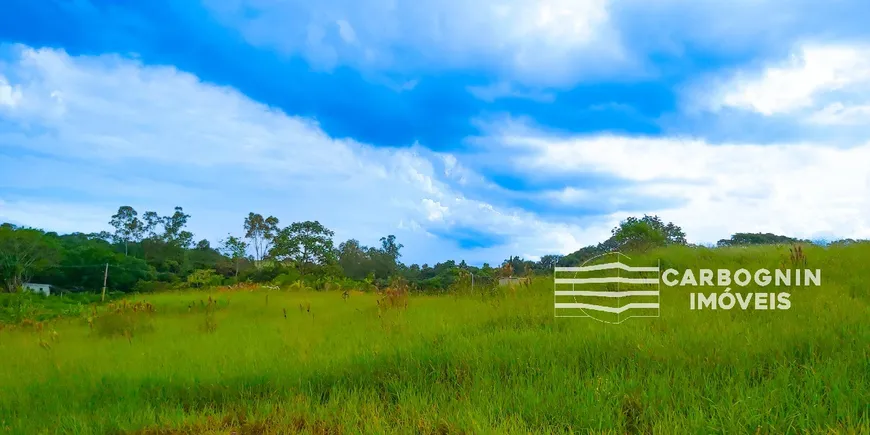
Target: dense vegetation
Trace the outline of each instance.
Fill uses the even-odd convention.
[[[689,246],[682,228],[653,216],[626,219],[602,242],[565,256],[551,255],[534,262],[511,256],[495,268],[447,261],[433,266],[401,263],[401,243],[388,234],[375,249],[351,239],[334,246],[332,231],[314,220],[281,227],[277,218],[250,213],[237,236],[229,235],[216,248],[185,230],[188,217],[181,208],[164,217],[123,207],[111,219],[114,233],[61,235],[7,224],[0,226],[0,270],[5,294],[0,294],[0,388],[0,432],[29,433],[557,433],[599,430],[611,433],[868,433],[870,392],[870,275],[860,272],[870,260],[870,243],[846,240],[824,246],[777,235],[739,233],[713,247]],[[794,262],[793,252],[778,244],[805,242],[800,265],[825,271],[822,289],[792,289],[792,309],[785,311],[689,311],[684,290],[662,292],[662,317],[610,326],[590,320],[553,318],[552,280],[540,275],[558,265],[574,265],[609,251],[630,251],[639,262],[658,260],[669,268],[757,268]],[[25,281],[51,283],[64,290],[59,297],[14,291]],[[500,287],[485,279],[511,275],[529,277],[528,285]],[[481,285],[469,288],[468,273],[474,273]],[[104,302],[99,290],[106,278],[109,289]]]
[[[671,288],[662,292],[662,318],[634,319],[617,326],[584,319],[552,317],[552,281],[540,276],[530,287],[502,288],[496,293],[466,293],[460,285],[452,295],[412,295],[409,301],[391,301],[388,295],[354,292],[346,299],[339,291],[224,287],[133,295],[109,305],[85,305],[85,309],[48,322],[25,322],[0,330],[0,433],[263,434],[306,433],[329,434],[374,433],[466,434],[539,433],[829,433],[870,434],[870,322],[870,275],[861,272],[870,259],[870,243],[805,247],[806,266],[823,270],[823,287],[792,289],[792,308],[787,311],[689,311],[686,290]],[[635,257],[640,264],[657,260],[676,269],[713,267],[757,269],[790,260],[788,247],[717,248],[670,246]],[[67,299],[34,295],[33,304]]]
[[[402,245],[392,234],[381,238],[379,247],[363,246],[354,238],[335,245],[332,231],[316,221],[296,222],[282,228],[278,218],[251,213],[245,219],[238,235],[230,234],[215,247],[207,239],[194,242],[194,235],[185,229],[191,216],[178,207],[168,217],[149,210],[141,215],[131,207],[123,205],[109,221],[115,231],[92,234],[75,233],[63,235],[9,224],[0,225],[0,278],[5,292],[12,292],[26,281],[50,284],[58,291],[99,291],[105,282],[110,292],[145,292],[180,286],[198,287],[239,283],[267,283],[281,286],[297,283],[313,289],[333,288],[356,289],[385,288],[392,279],[400,278],[409,283],[412,291],[431,293],[445,291],[469,273],[479,282],[490,282],[500,276],[530,276],[551,271],[555,265],[575,265],[594,256],[617,249],[641,251],[660,246],[686,244],[686,237],[681,228],[671,223],[665,224],[657,216],[629,217],[616,228],[608,240],[567,255],[546,255],[535,262],[512,256],[494,267],[487,264],[478,267],[451,260],[430,265],[404,264],[401,260]],[[719,242],[720,246],[795,242],[798,240],[771,234],[740,234]]]
[[[562,258],[556,255],[546,256],[536,263],[514,256],[504,261],[497,270],[486,264],[479,268],[451,261],[428,265],[406,265],[400,261],[402,246],[392,234],[381,238],[381,247],[367,247],[352,239],[335,246],[332,231],[316,221],[296,222],[282,229],[277,218],[251,213],[244,221],[242,236],[229,235],[214,248],[207,239],[194,243],[194,235],[185,229],[190,216],[177,206],[172,215],[165,216],[149,211],[141,216],[131,207],[123,206],[111,219],[112,233],[83,234],[77,233],[64,235],[7,224],[0,225],[0,277],[5,291],[11,292],[26,281],[51,284],[61,291],[90,291],[102,289],[105,280],[109,289],[123,292],[156,290],[174,284],[204,286],[242,282],[288,284],[299,281],[310,287],[320,289],[328,285],[352,288],[386,286],[391,278],[399,276],[410,282],[414,289],[428,292],[445,290],[458,279],[462,271],[473,273],[477,279],[491,279],[500,274],[522,276],[550,269],[560,261],[575,261],[583,254]],[[661,224],[656,218],[644,218],[649,222]],[[628,228],[635,224],[630,218]]]

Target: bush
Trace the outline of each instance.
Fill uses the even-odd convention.
[[[220,276],[216,274],[214,270],[210,269],[199,269],[190,274],[187,279],[187,284],[195,288],[211,287],[212,286],[220,285],[222,280]]]
[[[301,275],[295,270],[290,270],[286,272],[279,275],[272,280],[272,284],[282,287],[290,286],[301,278]]]
[[[159,281],[169,283],[175,282],[179,279],[175,274],[168,272],[160,272],[156,274],[157,281]]]
[[[288,270],[276,264],[268,264],[256,269],[248,271],[239,277],[240,281],[244,281],[248,280],[257,283],[261,283],[272,282],[277,277]]]
[[[156,281],[140,281],[133,287],[133,291],[137,293],[150,293],[169,290],[169,286],[166,282]]]

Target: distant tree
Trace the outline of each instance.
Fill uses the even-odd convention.
[[[536,268],[542,271],[553,271],[556,266],[562,258],[562,255],[543,255],[536,265]]]
[[[197,243],[195,249],[199,250],[206,251],[211,249],[210,243],[207,239],[203,239],[198,242]]]
[[[753,245],[776,244],[788,244],[800,242],[800,240],[786,236],[771,234],[773,233],[735,233],[728,239],[722,239],[717,242],[717,246],[721,247],[732,246]]]
[[[291,260],[297,265],[297,269],[304,275],[308,265],[315,264],[323,265],[334,259],[334,250],[332,237],[335,233],[316,221],[307,221],[303,222],[296,222],[278,232],[274,239],[274,245],[269,253],[271,257],[281,260]]]
[[[672,223],[664,224],[658,216],[650,216],[646,215],[642,218],[629,217],[612,230],[612,238],[617,244],[620,250],[632,251],[642,251],[656,247],[677,244],[686,245],[685,234],[682,229]]]
[[[218,284],[220,277],[211,269],[197,269],[187,277],[187,282],[191,287],[198,288],[207,287]]]
[[[367,253],[367,248],[360,245],[359,241],[355,239],[351,239],[339,244],[336,255],[339,265],[347,277],[360,280],[365,278],[372,268],[371,260]]]
[[[485,262],[482,266],[480,270],[480,274],[490,277],[494,274],[494,270],[491,266],[490,264]]]
[[[19,228],[12,225],[2,225],[0,229],[0,277],[3,283],[3,291],[8,292],[13,292],[20,288],[24,283],[28,282],[35,272],[55,264],[59,258],[59,246],[55,240],[45,235],[42,231],[28,228]]]
[[[512,256],[502,262],[501,273],[502,277],[519,276],[526,274],[526,269],[529,265],[529,263],[518,256]]]
[[[57,237],[60,248],[60,267],[56,269],[49,269],[34,275],[34,279],[60,287],[79,290],[96,290],[102,287],[105,269],[103,265],[110,265],[108,276],[108,287],[114,290],[125,291],[131,290],[138,281],[153,279],[153,270],[144,260],[131,255],[127,256],[118,252],[105,240],[74,233]]]
[[[157,227],[163,225],[163,218],[159,216],[156,212],[152,211],[148,211],[143,214],[143,237],[151,239],[156,239],[160,237],[160,233],[158,233]]]
[[[400,250],[405,246],[396,243],[396,237],[393,235],[389,235],[380,239],[382,246],[381,250],[396,262],[401,256]]]
[[[121,206],[116,214],[111,217],[110,225],[115,229],[114,237],[115,243],[123,243],[125,248],[125,256],[128,255],[129,247],[129,243],[138,241],[141,237],[143,230],[143,223],[137,218],[138,213],[131,206]]]
[[[222,250],[224,254],[228,256],[233,260],[235,267],[235,276],[237,277],[239,273],[239,268],[241,260],[245,258],[248,245],[242,238],[238,238],[229,234],[226,239],[222,241]]]
[[[401,256],[401,250],[404,246],[396,242],[396,237],[393,235],[389,235],[380,239],[381,245],[381,249],[369,249],[369,255],[377,277],[382,280],[382,283],[386,283],[389,278],[398,273],[399,259]]]
[[[164,225],[164,240],[168,243],[178,247],[187,248],[191,246],[193,238],[193,234],[184,230],[190,215],[184,213],[182,207],[176,206],[173,215],[161,218]]]
[[[251,212],[244,221],[245,237],[251,241],[250,245],[254,248],[254,259],[258,266],[269,250],[278,231],[279,220],[272,216],[265,218],[259,214]]]
[[[91,233],[87,235],[88,238],[92,240],[103,240],[108,242],[113,240],[113,234],[106,231],[102,231],[98,233]]]

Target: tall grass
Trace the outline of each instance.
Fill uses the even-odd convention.
[[[381,305],[374,294],[353,293],[345,299],[342,292],[268,291],[224,293],[182,292],[147,296],[155,311],[146,315],[148,325],[131,336],[96,333],[83,317],[64,317],[46,326],[58,334],[49,347],[38,345],[47,332],[19,326],[0,331],[0,431],[25,434],[54,433],[558,433],[591,431],[609,433],[868,433],[870,429],[870,272],[870,247],[806,248],[807,267],[822,269],[822,287],[793,289],[789,311],[689,311],[687,289],[663,288],[661,319],[631,319],[617,326],[586,319],[553,318],[552,280],[538,279],[531,287],[487,296],[435,297],[413,296],[405,303]],[[788,248],[763,248],[705,249],[671,248],[632,259],[637,262],[661,260],[664,268],[777,268],[789,255]],[[111,314],[105,307],[96,318]]]

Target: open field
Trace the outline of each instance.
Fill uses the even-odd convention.
[[[531,286],[497,296],[411,296],[407,309],[378,309],[375,295],[358,293],[344,301],[338,292],[255,291],[162,293],[131,298],[124,308],[103,308],[33,326],[6,326],[0,333],[0,433],[32,434],[47,433],[558,433],[591,431],[609,433],[870,433],[870,246],[809,248],[807,267],[822,269],[822,287],[793,289],[790,311],[689,311],[687,289],[663,288],[661,319],[632,319],[618,326],[587,319],[553,319],[552,281],[542,277]],[[786,247],[718,249],[673,248],[648,255],[646,261],[661,258],[663,268],[776,268],[789,253]]]

